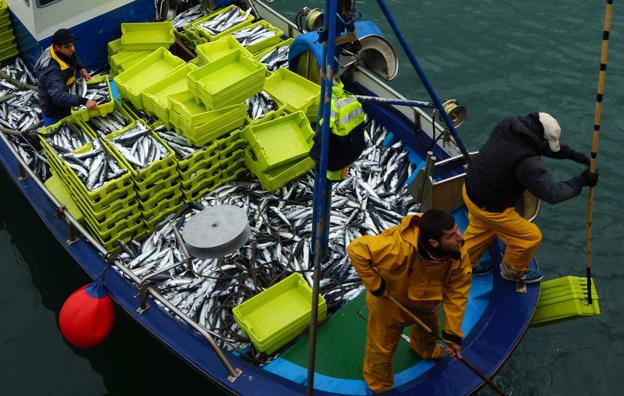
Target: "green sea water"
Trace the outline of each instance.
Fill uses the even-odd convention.
[[[512,2],[492,1],[392,1],[387,2],[434,88],[441,98],[455,98],[468,109],[468,118],[458,131],[469,150],[478,149],[498,120],[508,116],[544,110],[557,118],[562,128],[562,142],[589,154],[591,144],[605,2],[576,0],[547,2],[532,0]],[[58,330],[55,317],[67,295],[89,280],[52,237],[8,179],[0,171],[0,219],[7,227],[0,230],[0,307],[4,313],[0,333],[0,395],[65,395],[217,393],[217,391],[119,310],[113,335],[100,347],[90,351],[80,351],[67,346]],[[620,319],[624,306],[624,255],[621,250],[624,231],[623,189],[624,171],[624,91],[624,6],[616,1],[610,43],[598,161],[601,178],[594,195],[592,263],[603,315],[529,330],[510,360],[502,368],[495,380],[511,395],[615,395],[624,392],[624,320]],[[585,190],[580,196],[557,205],[543,204],[537,223],[545,236],[537,256],[546,279],[584,274],[587,195]],[[426,94],[373,1],[358,0],[357,5],[365,19],[377,21],[401,54],[400,73],[391,85],[410,99],[427,100]],[[554,174],[562,180],[576,175],[583,169],[569,161],[546,160]],[[292,20],[302,5],[322,6],[322,2],[274,1],[273,6]],[[492,394],[484,388],[480,394]]]

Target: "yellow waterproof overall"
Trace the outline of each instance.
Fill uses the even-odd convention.
[[[420,215],[405,216],[399,226],[393,227],[376,236],[363,236],[356,239],[349,245],[348,251],[352,264],[358,273],[368,291],[379,291],[384,278],[386,290],[428,325],[437,335],[439,331],[439,310],[442,302],[445,317],[444,332],[459,337],[463,337],[461,326],[471,282],[471,267],[467,253],[463,248],[460,260],[433,261],[422,259],[417,250]],[[369,313],[363,372],[363,376],[368,386],[375,392],[382,392],[392,388],[394,379],[392,364],[392,357],[404,327],[412,322],[388,298],[374,296],[367,291],[366,298]],[[424,358],[439,358],[441,349],[437,344],[435,336],[428,333],[417,325],[411,325],[410,330],[410,347]]]
[[[502,212],[490,212],[480,208],[473,203],[466,194],[465,184],[462,189],[462,195],[468,210],[469,223],[464,233],[465,247],[472,263],[477,264],[486,248],[492,243],[497,235],[505,243],[506,247],[503,261],[517,271],[527,272],[530,261],[539,247],[542,239],[542,235],[537,225],[528,221],[518,214],[513,207],[506,209]]]

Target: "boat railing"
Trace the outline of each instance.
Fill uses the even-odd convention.
[[[0,137],[16,159],[19,165],[20,176],[19,180],[30,178],[50,200],[58,209],[58,215],[68,222],[70,239],[65,242],[68,246],[78,240],[74,237],[79,236],[90,242],[101,256],[106,265],[114,264],[123,274],[131,280],[141,296],[145,298],[136,310],[140,314],[149,307],[146,302],[148,292],[155,299],[204,337],[229,373],[228,381],[233,382],[242,374],[242,370],[233,367],[221,349],[214,340],[213,335],[220,339],[224,339],[221,336],[204,328],[194,321],[173,305],[166,299],[155,289],[138,277],[119,260],[111,262],[109,252],[101,246],[69,212],[61,202],[57,200],[54,196],[44,185],[37,175],[29,167],[13,146],[4,133],[0,133]]]

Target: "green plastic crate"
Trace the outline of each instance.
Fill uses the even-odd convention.
[[[105,139],[112,150],[124,165],[124,167],[129,169],[131,178],[134,182],[137,190],[144,190],[149,189],[157,185],[160,181],[165,180],[171,177],[179,177],[176,165],[175,153],[167,146],[157,134],[150,129],[148,133],[161,144],[165,147],[169,154],[167,157],[153,162],[145,169],[135,170],[132,166],[119,152],[115,147],[112,141],[115,137],[123,134],[133,127],[131,126],[107,135]]]
[[[273,97],[285,105],[285,111],[292,113],[299,111],[304,111],[309,118],[314,113],[318,112],[318,108],[320,95],[320,86],[293,72],[285,68],[280,68],[267,78],[264,89]]]
[[[146,227],[141,217],[138,221],[131,226],[125,224],[121,224],[117,227],[104,234],[100,234],[90,228],[90,227],[87,223],[87,228],[96,241],[109,253],[114,253],[121,250],[119,243],[120,240],[127,243],[132,239],[139,239],[146,234]]]
[[[166,195],[165,192],[177,189],[179,189],[180,185],[180,177],[178,173],[170,174],[170,175],[154,184],[150,185],[135,185],[135,189],[138,199],[140,203],[147,203],[156,200],[161,196]]]
[[[84,220],[82,213],[58,174],[52,174],[52,176],[45,181],[44,185],[52,194],[63,206],[74,219],[79,222],[82,223]]]
[[[197,56],[201,64],[204,65],[211,63],[234,51],[239,50],[247,57],[252,57],[252,54],[235,39],[230,35],[219,38],[218,40],[197,45],[196,49]]]
[[[118,75],[114,78],[119,92],[133,104],[136,108],[142,108],[141,94],[144,89],[163,76],[181,66],[185,63],[181,58],[173,55],[167,50],[163,48],[159,48],[128,69]]]
[[[118,38],[107,43],[107,50],[109,58],[113,55],[117,54],[123,50],[121,43],[121,37]]]
[[[240,141],[244,141],[243,129],[237,129],[223,136],[216,140],[218,151],[222,151],[235,144]]]
[[[190,130],[200,125],[212,122],[216,125],[221,124],[234,118],[244,117],[243,109],[240,104],[236,104],[228,106],[215,110],[208,110],[202,103],[198,103],[194,100],[194,96],[189,92],[182,92],[170,96],[171,112],[170,116],[175,119],[175,123],[182,128]]]
[[[182,178],[181,176],[180,184],[184,190],[189,191],[193,189],[197,183],[201,183],[205,179],[210,179],[216,177],[221,178],[221,167],[219,163],[213,163],[211,164],[206,164],[203,166],[196,167],[191,171],[187,172]]]
[[[195,201],[222,185],[221,175],[219,174],[215,176],[203,178],[195,183],[188,189],[183,189],[183,193],[186,202]]]
[[[124,50],[152,50],[160,48],[168,48],[175,42],[174,29],[171,22],[139,22],[137,23],[121,23],[121,30],[122,34],[121,39],[121,45]]]
[[[88,82],[87,80],[87,85],[101,83],[99,82],[105,81],[108,87],[109,95],[110,100],[104,103],[97,105],[96,109],[90,110],[84,108],[76,110],[72,109],[71,114],[77,119],[82,121],[86,121],[93,117],[101,117],[105,116],[110,113],[114,110],[114,100],[112,94],[109,80],[107,75],[93,76]]]
[[[169,111],[171,107],[169,96],[178,93],[188,92],[188,81],[186,75],[190,72],[199,68],[195,65],[188,63],[174,70],[151,85],[145,88],[141,94],[143,106],[146,111],[156,116],[170,128],[169,117]]]
[[[233,51],[211,63],[201,67],[187,75],[189,80],[189,91],[197,98],[202,101],[208,109],[214,109],[241,102],[245,99],[259,92],[264,84],[265,78],[265,68],[257,62],[247,57],[240,51]]]
[[[260,165],[260,171],[269,170],[289,162],[306,157],[313,144],[313,140],[314,132],[311,128],[309,123],[303,112],[297,112],[258,125],[246,127],[243,131],[243,135],[250,145]]]
[[[265,92],[277,105],[276,109],[264,114],[263,116],[257,119],[252,119],[247,112],[246,121],[246,125],[255,125],[272,120],[280,116],[284,113],[285,106],[276,99],[266,92]]]
[[[145,202],[138,202],[145,219],[148,219],[159,214],[158,211],[171,207],[178,207],[183,203],[182,194],[182,190],[179,185],[177,185],[168,189],[159,189],[154,196],[154,197]]]
[[[290,182],[303,175],[307,172],[314,169],[315,162],[309,157],[291,162],[280,166],[274,169],[262,171],[261,166],[257,161],[249,147],[245,152],[245,164],[252,174],[254,174],[259,181],[263,189],[268,192],[276,191]]]
[[[178,133],[187,137],[188,141],[195,146],[204,146],[208,144],[231,131],[243,126],[245,122],[245,114],[246,110],[244,104],[230,106],[210,112],[211,119],[196,126],[190,127],[183,121],[186,120],[175,111],[170,113],[170,120]]]
[[[224,36],[228,35],[232,32],[250,24],[254,20],[254,16],[250,14],[245,20],[215,35],[203,28],[199,26],[202,23],[213,19],[229,11],[234,8],[238,10],[239,15],[242,15],[246,12],[235,5],[230,5],[207,16],[201,18],[191,23],[191,25],[195,35],[200,38],[204,38],[210,41],[214,41]]]
[[[178,159],[177,164],[181,179],[184,179],[190,173],[194,172],[198,167],[211,166],[218,161],[218,154],[216,142],[213,142],[208,145],[203,147],[198,147],[192,155],[185,159]]]
[[[144,216],[144,220],[147,230],[152,231],[156,228],[157,224],[164,220],[168,216],[172,214],[177,212],[186,202],[182,200],[184,195],[180,194],[178,198],[181,202],[168,202],[157,210],[154,214],[147,217]]]
[[[4,48],[0,49],[0,61],[12,58],[20,54],[18,48],[17,43],[14,43]]]
[[[282,41],[281,37],[285,34],[282,30],[272,25],[266,20],[262,20],[236,30],[236,32],[232,32],[232,34],[244,30],[256,28],[257,26],[261,26],[270,31],[276,34],[265,39],[247,46],[242,45],[250,52],[255,55],[256,55],[268,48]]]
[[[581,317],[600,315],[599,297],[593,281],[591,286],[592,300],[591,306],[587,301],[587,282],[585,277],[581,278],[572,276],[568,276],[543,282],[539,301],[531,322],[531,326],[538,326]]]
[[[258,351],[270,354],[289,342],[309,326],[311,314],[312,290],[303,277],[296,272],[286,278],[244,302],[233,308],[234,319],[248,336]],[[318,311],[318,320],[323,321],[327,315],[327,305],[323,296],[319,296]]]
[[[14,32],[10,31],[6,31],[8,32],[1,33],[0,36],[0,44],[1,44],[0,48],[3,48],[13,43],[9,43],[15,40]],[[236,40],[234,40],[237,44]]]
[[[153,52],[148,50],[140,51],[123,51],[123,50],[114,54],[109,57],[109,64],[111,68],[119,72],[123,71],[142,59]],[[130,62],[135,61],[134,63]]]

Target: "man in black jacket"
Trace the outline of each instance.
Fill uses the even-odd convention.
[[[43,111],[44,125],[50,125],[71,113],[71,107],[84,105],[90,110],[95,109],[97,105],[95,101],[70,93],[69,89],[75,81],[77,71],[86,81],[92,77],[76,56],[74,45],[75,37],[68,29],[60,29],[52,36],[52,46],[45,50],[35,64],[35,69],[38,75],[39,99]]]
[[[467,169],[463,197],[469,212],[469,224],[464,235],[474,274],[488,272],[479,262],[481,256],[497,235],[506,244],[506,250],[500,268],[502,277],[510,281],[539,282],[543,277],[537,268],[529,269],[529,264],[541,242],[542,236],[538,227],[520,216],[514,209],[514,205],[526,189],[542,200],[552,204],[564,201],[578,195],[584,186],[595,186],[599,175],[585,170],[578,176],[564,182],[557,182],[547,169],[540,156],[570,160],[586,165],[590,164],[588,157],[559,142],[560,126],[552,116],[546,113],[532,113],[525,116],[518,116],[506,119],[496,125],[488,140],[481,148]]]

